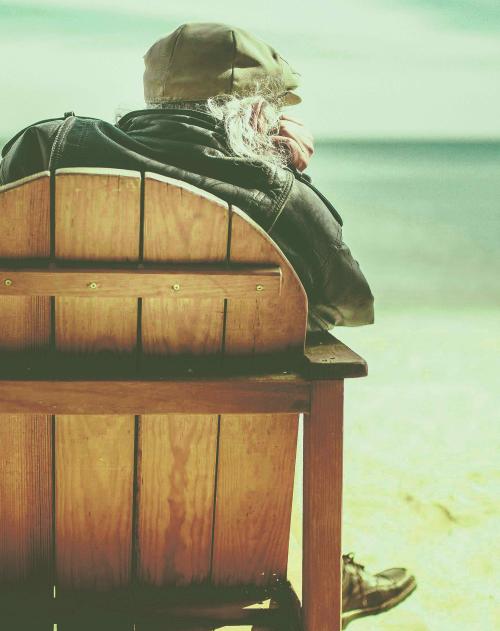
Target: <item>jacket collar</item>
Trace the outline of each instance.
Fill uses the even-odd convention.
[[[147,137],[149,145],[152,141],[160,144],[168,144],[172,141],[213,148],[225,156],[229,156],[230,152],[225,139],[224,127],[222,123],[210,113],[191,109],[175,108],[165,108],[159,109],[146,109],[133,111],[126,114],[117,122],[116,126],[123,131],[139,140]]]

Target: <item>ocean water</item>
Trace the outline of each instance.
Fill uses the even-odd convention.
[[[378,305],[399,309],[420,308],[455,309],[500,306],[500,142],[358,142],[318,143],[310,170],[314,181],[336,206],[344,219],[344,237],[371,283]]]

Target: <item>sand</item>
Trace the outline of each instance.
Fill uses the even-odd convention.
[[[418,578],[418,589],[410,598],[390,612],[350,623],[351,631],[455,631],[460,628],[475,631],[493,631],[500,628],[500,610],[497,596],[499,583],[497,531],[500,526],[498,497],[500,470],[498,466],[500,366],[499,316],[493,312],[468,312],[457,314],[424,312],[416,314],[381,314],[375,327],[337,331],[337,335],[369,360],[369,378],[346,382],[344,532],[344,551],[355,551],[358,560],[375,571],[394,566],[410,567]],[[300,483],[296,484],[290,574],[296,585],[300,585]]]

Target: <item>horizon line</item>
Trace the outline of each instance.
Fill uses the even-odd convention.
[[[381,143],[423,143],[457,144],[461,143],[466,144],[500,144],[500,135],[496,136],[453,136],[449,135],[445,136],[419,136],[408,134],[410,135],[389,135],[385,136],[377,135],[345,135],[341,136],[321,135],[314,136],[314,144],[345,143]],[[13,136],[19,132],[19,130],[15,132],[6,134],[0,134],[0,147],[9,141]]]

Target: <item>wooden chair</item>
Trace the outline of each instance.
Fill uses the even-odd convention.
[[[343,378],[366,375],[366,362],[327,333],[306,337],[307,299],[297,275],[270,237],[239,209],[184,183],[153,174],[105,169],[64,169],[32,176],[0,188],[0,568],[2,628],[43,630],[110,629],[123,631],[183,628],[210,629],[229,623],[290,630],[337,631],[340,627]],[[303,601],[301,617],[286,575],[299,413],[304,413]],[[273,601],[270,609],[244,607],[266,599]]]

